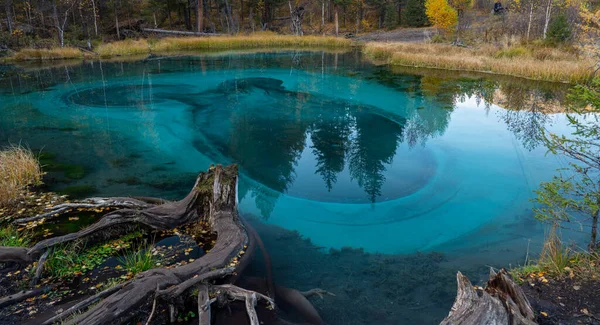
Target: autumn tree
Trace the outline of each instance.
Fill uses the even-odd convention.
[[[447,32],[451,30],[457,24],[458,20],[458,15],[457,10],[453,8],[449,4],[447,0],[428,0],[425,2],[426,14],[429,20],[434,26]]]

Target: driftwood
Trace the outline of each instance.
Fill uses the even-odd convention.
[[[441,323],[441,325],[453,325],[457,324],[468,325],[477,325],[481,324],[494,325],[532,325],[536,324],[533,310],[522,290],[515,284],[506,270],[502,269],[497,273],[490,269],[490,277],[485,289],[475,289],[472,285],[469,279],[460,272],[457,275],[458,289],[456,299],[449,314]]]
[[[142,28],[143,33],[144,32],[151,33],[163,34],[174,35],[197,36],[218,36],[223,34],[212,33],[196,32],[188,31],[166,30],[162,29],[158,29]]]
[[[179,201],[171,202],[150,198],[96,198],[79,202],[62,204],[32,219],[51,218],[81,208],[101,208],[110,210],[99,221],[77,232],[40,241],[31,248],[0,247],[0,262],[17,262],[21,264],[29,264],[38,261],[34,283],[42,276],[43,265],[51,248],[62,243],[73,241],[94,242],[118,235],[135,225],[157,230],[168,230],[200,222],[208,224],[217,237],[216,243],[207,254],[188,264],[174,268],[156,268],[139,274],[133,279],[92,296],[46,320],[44,324],[63,322],[67,324],[110,324],[125,323],[145,309],[139,307],[152,304],[152,311],[147,321],[151,321],[157,310],[157,303],[167,305],[171,320],[175,317],[177,309],[183,305],[183,297],[194,288],[199,288],[198,305],[201,324],[210,324],[210,308],[215,301],[219,307],[236,300],[245,301],[248,318],[251,324],[259,324],[255,308],[258,299],[265,300],[270,308],[275,308],[275,296],[282,296],[286,302],[291,302],[301,315],[306,315],[310,324],[324,324],[317,312],[307,299],[309,295],[328,293],[320,289],[314,289],[304,294],[292,289],[268,286],[273,292],[271,298],[236,286],[232,283],[239,278],[231,275],[241,274],[251,258],[256,243],[261,242],[256,232],[248,230],[239,217],[237,209],[237,169],[235,165],[224,167],[219,165],[198,176],[194,186],[187,196]],[[8,305],[38,294],[38,289],[11,297],[0,298],[0,302]],[[270,263],[267,263],[269,278],[271,283]],[[81,313],[73,318],[68,318],[76,313]],[[16,223],[27,222],[23,218]],[[268,258],[268,254],[265,249],[264,254]]]

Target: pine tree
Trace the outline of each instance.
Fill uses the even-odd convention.
[[[571,30],[566,17],[563,13],[554,19],[550,24],[547,37],[547,40],[553,43],[561,43],[566,41],[570,38],[571,34]]]
[[[383,26],[388,29],[393,29],[397,26],[398,22],[398,13],[396,9],[396,7],[393,3],[389,3],[385,8],[385,13]]]

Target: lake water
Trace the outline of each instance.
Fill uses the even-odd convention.
[[[337,295],[314,303],[329,324],[436,324],[447,314],[455,295],[455,272],[462,269],[476,282],[484,279],[487,266],[502,267],[524,263],[528,249],[531,255],[539,250],[544,230],[532,217],[532,190],[567,164],[563,158],[548,155],[537,139],[543,127],[567,134],[566,118],[556,110],[565,95],[566,86],[506,78],[494,78],[450,72],[373,66],[357,53],[278,52],[214,54],[198,56],[153,57],[139,61],[66,63],[43,69],[28,66],[0,68],[0,145],[20,142],[44,153],[50,168],[47,180],[48,189],[79,195],[143,195],[177,199],[189,191],[196,174],[214,164],[240,164],[239,211],[254,223],[272,256],[276,282],[304,290],[319,286]],[[256,262],[251,271],[261,275],[262,265]]]

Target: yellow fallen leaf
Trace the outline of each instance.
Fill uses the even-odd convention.
[[[541,315],[545,317],[548,317],[548,314],[545,312],[540,312]]]

